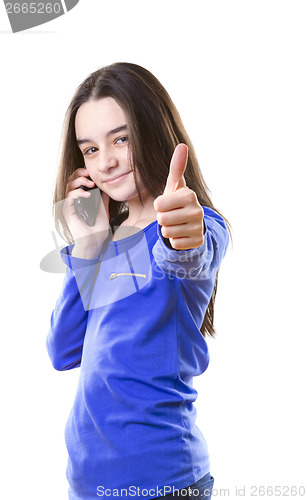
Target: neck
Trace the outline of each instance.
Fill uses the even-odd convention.
[[[151,196],[144,196],[142,192],[143,207],[141,204],[138,195],[135,199],[128,200],[129,215],[125,222],[127,224],[132,226],[137,225],[138,222],[142,220],[154,221],[157,217],[157,214],[154,208],[153,203],[155,198]]]

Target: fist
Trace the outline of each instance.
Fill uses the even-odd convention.
[[[188,147],[184,144],[179,144],[175,149],[171,160],[169,173],[163,194],[157,197],[154,202],[154,207],[157,213],[157,220],[161,228],[162,237],[169,239],[172,247],[176,250],[186,250],[199,247],[204,243],[204,215],[202,206],[199,204],[196,193],[187,187],[185,182],[184,175],[188,157]]]

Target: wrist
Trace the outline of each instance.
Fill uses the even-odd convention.
[[[71,252],[71,256],[83,259],[88,259],[88,260],[97,258],[100,254],[101,253],[102,245],[92,244],[90,245],[83,242],[76,242],[73,247]]]

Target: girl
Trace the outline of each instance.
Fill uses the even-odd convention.
[[[51,324],[47,339],[48,352],[55,370],[68,370],[81,366],[75,400],[65,428],[65,437],[68,453],[67,474],[70,500],[89,500],[106,495],[110,498],[138,496],[143,500],[177,496],[210,499],[213,485],[206,441],[195,423],[197,391],[193,387],[193,378],[207,369],[209,357],[205,335],[214,335],[213,316],[218,271],[229,242],[228,223],[213,206],[191,143],[175,107],[163,86],[150,72],[135,64],[117,63],[93,72],[78,88],[67,111],[62,154],[54,196],[54,211],[56,228],[69,244],[60,254],[67,267],[61,292],[51,316]],[[80,212],[80,205],[94,198],[94,191],[99,193],[95,222],[89,223]]]

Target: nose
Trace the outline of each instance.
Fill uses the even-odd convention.
[[[115,152],[107,148],[102,149],[102,147],[99,151],[97,168],[99,172],[107,172],[111,169],[117,166],[118,166],[118,161]]]

